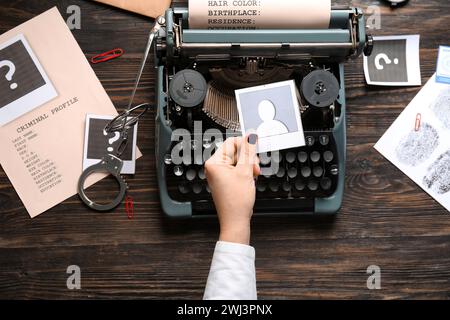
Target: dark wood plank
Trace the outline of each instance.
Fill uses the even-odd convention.
[[[289,218],[258,218],[253,221],[252,241],[257,251],[257,273],[259,297],[264,299],[275,298],[299,299],[304,298],[362,299],[383,298],[450,298],[450,214],[372,148],[374,144],[421,88],[370,88],[365,85],[361,59],[347,63],[346,72],[348,115],[348,156],[345,200],[341,212],[334,220],[299,217]],[[88,211],[75,196],[36,218],[30,219],[4,172],[0,169],[0,298],[201,298],[218,230],[216,220],[168,221],[162,217],[157,190],[154,153],[154,112],[150,112],[140,124],[138,143],[144,155],[137,163],[137,175],[127,179],[136,205],[135,220],[128,220],[122,207],[109,215]],[[117,47],[123,48],[126,53],[119,59],[92,67],[118,109],[122,110],[127,102],[152,20],[90,1],[12,1],[0,0],[0,33],[6,31],[56,5],[64,17],[68,5],[78,4],[82,11],[82,29],[72,31],[87,57]],[[421,34],[421,70],[424,83],[435,71],[438,44],[448,44],[448,24],[450,5],[446,0],[419,1],[411,0],[408,6],[394,11],[382,3],[382,30],[376,30],[372,34]],[[155,74],[149,61],[135,102],[154,101]],[[72,264],[80,265],[82,272],[82,290],[69,291],[66,287],[66,267]],[[373,264],[380,265],[382,272],[382,290],[371,291],[366,288],[366,267]],[[379,1],[352,1],[353,5],[364,8]],[[99,190],[109,188],[108,181],[99,182]],[[179,6],[186,1],[173,1]],[[336,1],[344,5],[348,1]]]

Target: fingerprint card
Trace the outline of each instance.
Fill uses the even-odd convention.
[[[408,176],[448,210],[450,211],[450,139],[447,139],[450,135],[450,86],[435,82],[435,74],[421,90],[378,142],[375,147],[378,151]]]
[[[99,163],[104,156],[108,154],[114,154],[119,146],[120,142],[120,132],[114,132],[108,133],[104,130],[106,125],[115,117],[111,116],[97,115],[88,114],[86,118],[85,137],[83,163],[83,170],[95,164]],[[136,149],[137,131],[137,123],[128,133],[128,143],[120,157],[123,161],[122,174],[134,174],[135,172]]]
[[[408,35],[406,36],[384,36],[374,37],[374,44],[372,54],[368,57],[364,55],[364,69],[366,81],[368,85],[391,86],[417,86],[421,84],[420,60],[419,49],[420,35]]]
[[[57,96],[57,92],[28,42],[23,34],[19,34],[0,44],[0,127],[14,120],[24,114],[48,102]]]

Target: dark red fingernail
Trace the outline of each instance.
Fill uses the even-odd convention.
[[[258,139],[258,135],[256,134],[250,134],[248,137],[248,142],[253,145],[255,145],[256,144]]]

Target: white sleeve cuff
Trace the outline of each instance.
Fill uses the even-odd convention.
[[[253,247],[246,245],[221,241],[217,241],[206,286],[204,296],[204,300],[253,300],[257,299],[255,268],[255,251]]]
[[[254,260],[255,258],[255,250],[252,246],[236,243],[221,241],[217,241],[215,248],[216,253],[217,252],[228,253],[234,253],[247,256],[248,257]]]

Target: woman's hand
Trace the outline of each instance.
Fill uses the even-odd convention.
[[[250,134],[244,138],[240,137],[229,138],[224,143],[205,164],[205,170],[209,186],[211,190],[218,215],[220,224],[220,235],[219,240],[223,241],[247,244],[248,246],[250,239],[250,223],[256,194],[255,179],[260,173],[259,160],[256,153],[257,134]]]

